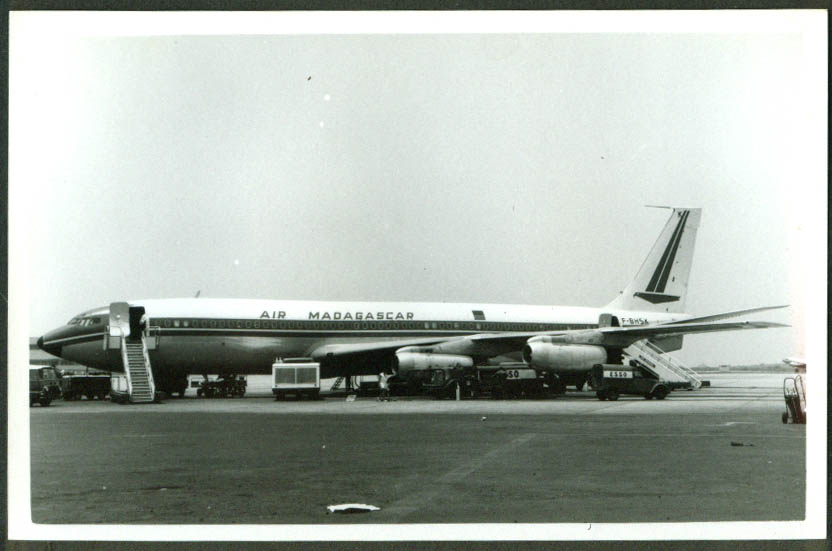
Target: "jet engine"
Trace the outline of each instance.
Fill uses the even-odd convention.
[[[395,371],[400,374],[404,372],[415,370],[422,370],[434,368],[438,368],[473,367],[473,359],[468,356],[445,354],[439,354],[412,352],[397,352],[392,363]]]
[[[549,369],[555,372],[589,371],[595,364],[607,362],[607,352],[605,348],[600,346],[581,344],[555,344],[537,341],[529,341],[523,349],[523,360],[532,367]]]

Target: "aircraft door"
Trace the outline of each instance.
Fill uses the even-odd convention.
[[[130,307],[128,303],[124,302],[116,302],[110,304],[110,308],[109,331],[110,337],[125,337],[129,336],[131,331],[130,322]]]
[[[144,331],[143,322],[143,317],[145,313],[145,308],[142,306],[131,306],[129,309],[129,322],[131,339],[140,339]]]

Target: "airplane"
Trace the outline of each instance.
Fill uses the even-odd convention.
[[[680,349],[684,335],[723,331],[786,327],[774,322],[721,320],[785,306],[769,306],[696,317],[685,313],[686,297],[696,235],[701,215],[701,208],[659,207],[673,211],[634,279],[616,298],[603,307],[545,306],[474,303],[336,302],[315,301],[193,298],[135,300],[88,310],[73,317],[67,324],[41,336],[36,343],[46,352],[77,363],[114,372],[125,371],[120,354],[101,345],[118,325],[123,335],[153,334],[148,354],[158,388],[185,381],[188,374],[224,373],[245,374],[269,374],[275,358],[306,357],[321,363],[321,377],[372,375],[391,371],[401,376],[418,369],[460,367],[521,360],[532,366],[557,374],[564,385],[583,386],[594,364],[624,362],[623,350],[637,341],[647,340],[666,352]]]
[[[790,366],[794,368],[796,373],[806,373],[807,365],[805,358],[793,357],[789,357],[782,360],[782,361]]]

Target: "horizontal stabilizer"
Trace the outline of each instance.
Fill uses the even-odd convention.
[[[765,311],[776,309],[780,309],[788,307],[790,305],[779,305],[777,306],[769,306],[729,312],[693,318],[689,318],[682,321],[667,322],[661,325],[673,325],[681,323],[689,324],[690,323],[700,323],[709,322],[732,318],[743,315]]]
[[[789,325],[779,323],[760,321],[743,321],[741,322],[711,323],[691,323],[687,322],[661,325],[601,328],[597,329],[603,334],[603,344],[609,346],[621,346],[626,347],[639,340],[646,339],[657,339],[682,335],[727,331],[784,327]]]

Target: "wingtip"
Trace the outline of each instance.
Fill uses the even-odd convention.
[[[701,207],[685,207],[681,206],[663,205],[643,205],[647,208],[667,209],[674,210],[701,210]]]
[[[774,328],[791,327],[791,325],[776,322],[754,321],[746,321],[745,324],[750,325],[756,328]]]

